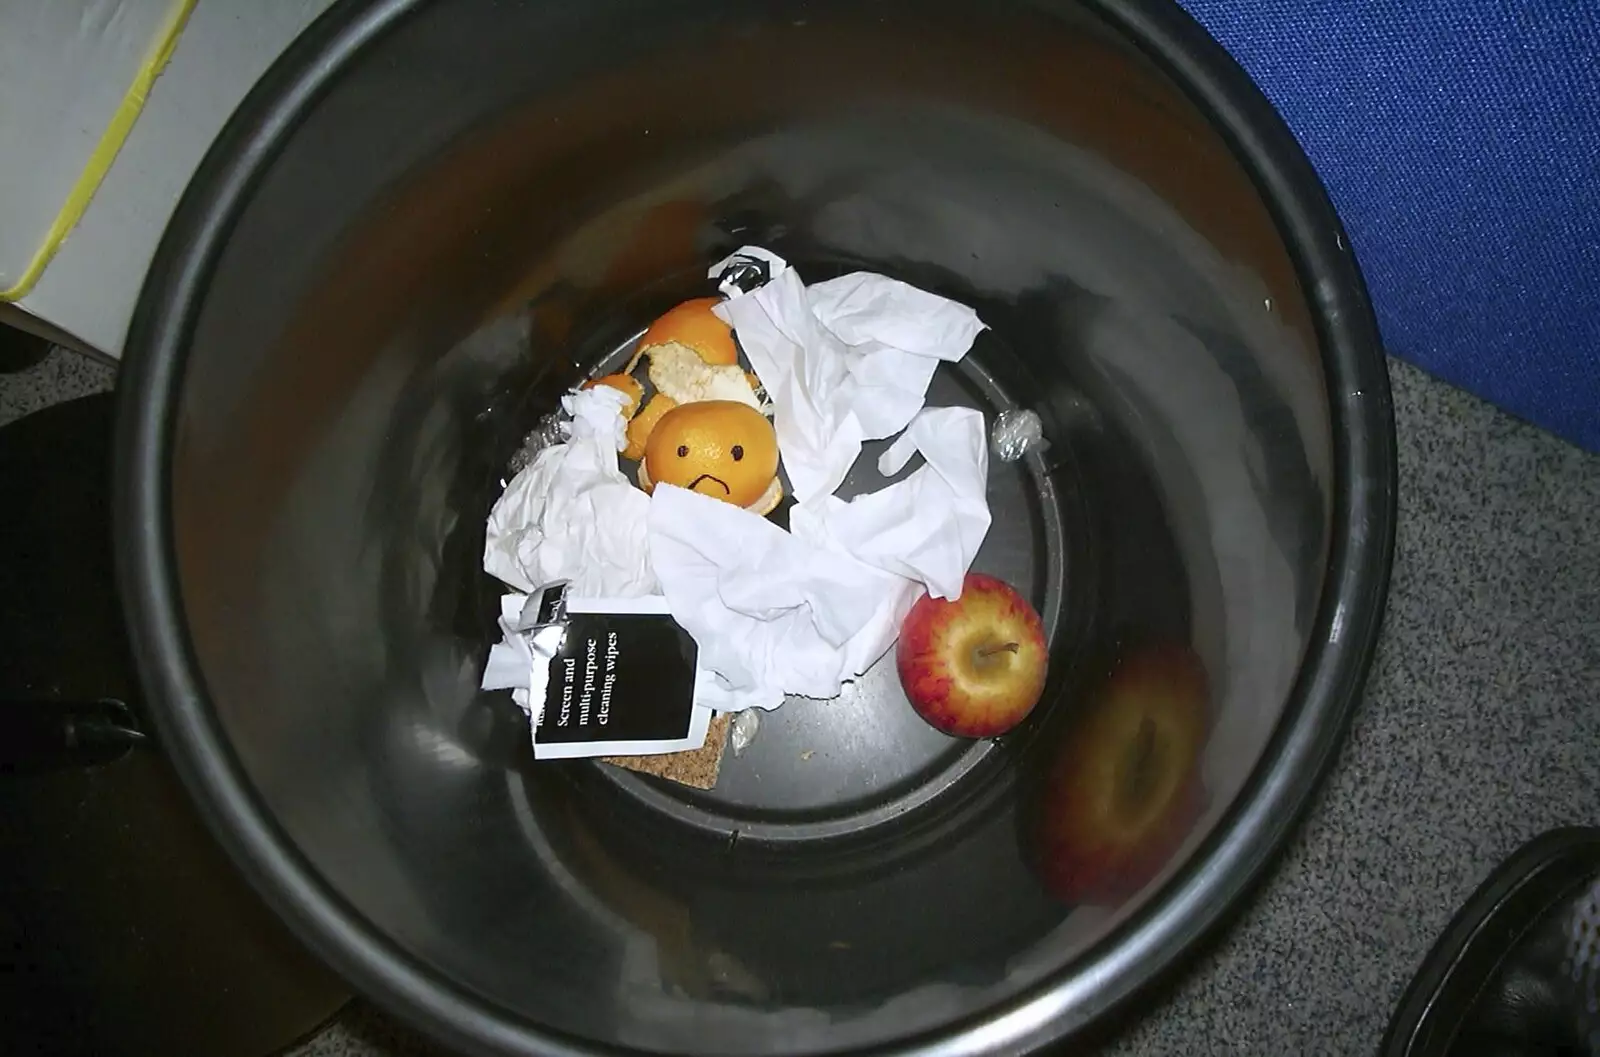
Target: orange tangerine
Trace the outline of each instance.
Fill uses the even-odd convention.
[[[776,506],[783,493],[776,476],[780,460],[773,425],[756,410],[741,402],[712,400],[680,405],[666,413],[656,424],[648,440],[640,474],[640,485],[650,492],[658,482],[672,484],[764,514]]]

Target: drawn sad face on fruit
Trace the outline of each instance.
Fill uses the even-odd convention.
[[[650,492],[660,482],[675,485],[762,514],[772,511],[784,494],[776,476],[780,457],[772,424],[757,410],[741,402],[713,400],[682,404],[665,413],[650,433],[639,475],[641,487]]]

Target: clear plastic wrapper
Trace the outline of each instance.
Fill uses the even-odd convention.
[[[508,465],[509,473],[514,476],[533,462],[540,452],[551,446],[565,441],[567,436],[563,428],[564,414],[558,411],[546,414],[524,438],[520,447],[512,456]]]
[[[1015,461],[1030,453],[1044,450],[1049,445],[1043,435],[1042,421],[1034,411],[1022,409],[1011,409],[1002,412],[997,416],[991,430],[991,450],[1002,461]]]
[[[759,729],[761,709],[757,708],[750,708],[736,714],[731,724],[730,737],[730,744],[733,754],[737,757],[752,743]]]

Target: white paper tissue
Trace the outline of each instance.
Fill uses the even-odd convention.
[[[830,494],[791,511],[791,526],[795,535],[849,554],[879,569],[919,582],[936,598],[958,599],[964,577],[991,523],[985,494],[988,460],[983,416],[973,409],[949,407],[924,409],[878,461],[878,472],[889,478],[901,471],[917,451],[927,463],[902,481],[846,502]]]
[[[598,386],[563,396],[563,407],[573,418],[566,428],[569,440],[541,451],[534,461],[514,477],[492,509],[487,525],[483,569],[523,593],[560,579],[570,580],[572,593],[588,597],[634,597],[655,593],[658,584],[650,566],[645,535],[650,498],[630,482],[618,467],[618,451],[626,444],[621,413],[627,397],[612,387]]]
[[[651,552],[672,614],[700,645],[699,663],[714,673],[727,696],[718,706],[728,711],[753,706],[772,708],[781,704],[786,692],[822,698],[834,696],[848,675],[846,649],[851,640],[876,621],[886,596],[906,588],[907,581],[873,569],[841,552],[826,552],[760,517],[720,501],[670,486],[657,488],[650,515]]]
[[[697,687],[698,702],[726,711],[779,706],[787,694],[830,699],[888,651],[910,606],[923,590],[954,599],[991,521],[986,500],[987,436],[982,414],[967,408],[922,408],[937,363],[959,361],[983,326],[971,309],[877,274],[856,273],[807,288],[781,258],[753,246],[735,254],[766,261],[772,281],[746,295],[734,289],[716,311],[732,324],[772,402],[781,458],[798,502],[790,511],[791,531],[720,501],[663,484],[649,497],[626,482],[615,457],[623,445],[622,396],[605,386],[573,393],[563,403],[574,418],[567,443],[545,451],[513,480],[490,516],[484,569],[522,591],[565,577],[585,596],[633,597],[661,591],[675,619],[697,640],[700,666],[712,675]],[[903,431],[877,464],[884,477],[894,477],[920,451],[926,463],[900,481],[847,502],[833,495],[858,457],[863,442]],[[514,669],[533,655],[515,645],[518,603],[508,595],[502,621],[508,642],[493,652],[483,686],[519,686]]]
[[[774,425],[784,465],[798,502],[831,494],[839,487],[858,455],[863,441],[889,437],[905,427],[922,407],[937,363],[960,361],[984,326],[971,308],[879,274],[858,272],[807,287],[783,259],[759,247],[745,247],[710,269],[714,279],[739,257],[765,261],[772,279],[749,294],[728,288],[730,298],[714,311],[731,324],[775,408]]]

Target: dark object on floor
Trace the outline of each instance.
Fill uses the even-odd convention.
[[[0,373],[10,373],[25,370],[42,361],[49,353],[52,347],[51,342],[44,338],[5,324],[0,324]]]
[[[1592,1011],[1600,968],[1600,924],[1594,920],[1595,885],[1600,884],[1600,828],[1568,828],[1545,833],[1520,849],[1480,886],[1425,959],[1398,1006],[1381,1050],[1382,1057],[1581,1057],[1600,1052],[1599,1022]]]
[[[273,1053],[321,1025],[349,998],[342,985],[300,948],[242,881],[207,834],[160,753],[150,746],[135,747],[138,704],[114,587],[109,516],[111,397],[91,396],[44,410],[0,430],[0,657],[0,948],[0,1016],[6,1052],[109,1057]],[[19,757],[24,740],[35,752]]]

